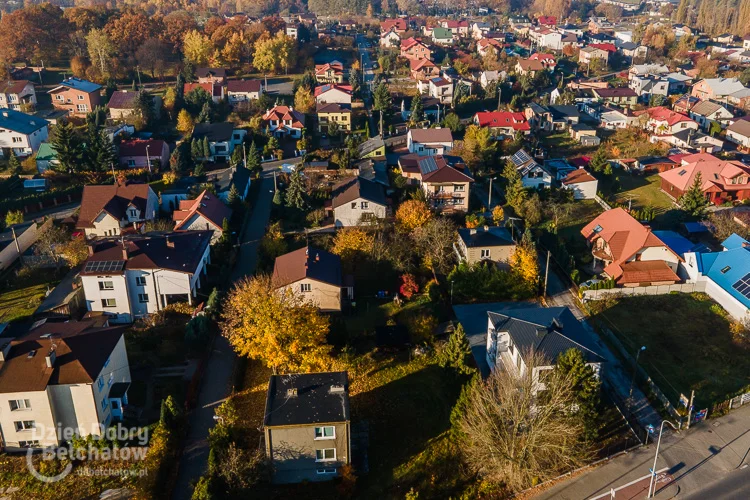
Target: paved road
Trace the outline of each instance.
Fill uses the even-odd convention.
[[[28,221],[38,219],[44,217],[49,217],[57,220],[61,220],[71,216],[80,208],[80,202],[74,202],[72,203],[63,204],[40,211],[31,213],[24,215],[24,220]]]
[[[188,500],[192,497],[193,484],[205,473],[209,450],[207,438],[209,430],[214,424],[214,408],[223,402],[230,394],[235,354],[224,336],[217,336],[212,349],[201,385],[197,407],[189,415],[190,428],[181,460],[173,498],[177,500]],[[295,164],[301,162],[301,158],[265,163],[259,195],[246,226],[241,242],[237,263],[231,280],[235,282],[253,273],[257,262],[257,253],[259,242],[265,232],[269,220],[273,195],[273,172],[283,163]]]
[[[587,321],[586,317],[580,309],[576,298],[555,271],[555,267],[551,266],[549,275],[548,288],[548,302],[550,306],[567,306],[582,323],[585,329],[589,331],[597,346],[600,354],[606,359],[607,363],[603,367],[603,374],[622,400],[628,400],[631,382],[631,374],[625,370],[620,361],[602,340]],[[634,387],[633,391],[631,411],[639,422],[644,428],[648,425],[659,426],[661,422],[661,417],[638,387]],[[544,269],[546,255],[540,255],[542,269]]]
[[[742,469],[743,459],[750,448],[750,404],[723,417],[695,425],[689,430],[663,435],[656,471],[666,469],[674,480],[663,490],[658,492],[656,498],[683,498],[692,500],[703,499],[730,499],[750,498],[750,467]],[[653,465],[655,449],[654,443],[620,456],[601,466],[571,480],[559,484],[535,497],[539,499],[576,500],[595,497],[609,492],[611,488],[619,488],[648,474]]]
[[[362,65],[362,69],[364,77],[364,83],[362,86],[362,93],[364,97],[365,106],[367,110],[367,114],[370,126],[370,132],[371,136],[376,135],[378,128],[373,115],[371,97],[372,85],[375,75],[373,69],[373,64],[370,51],[366,46],[366,40],[364,36],[360,34],[356,36],[356,41]]]

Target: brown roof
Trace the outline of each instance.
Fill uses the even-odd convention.
[[[628,262],[621,265],[622,270],[622,274],[617,281],[620,284],[648,283],[669,282],[678,282],[681,280],[664,261],[656,260],[654,261],[638,261]]]
[[[120,90],[116,90],[112,95],[107,106],[111,109],[132,109],[134,104],[135,100],[141,92],[136,91]]]
[[[543,64],[538,60],[528,60],[520,59],[518,62],[523,71],[539,71],[544,70]]]
[[[570,172],[561,182],[566,185],[579,183],[596,181],[596,179],[588,172],[584,168],[579,168],[575,170]]]
[[[276,258],[272,278],[273,288],[278,288],[292,284],[305,278],[342,287],[343,282],[340,257],[324,250],[308,246],[280,256]]]
[[[421,174],[423,182],[430,183],[444,183],[455,182],[460,183],[473,182],[473,178],[468,175],[463,169],[464,165],[462,160],[458,157],[450,157],[454,159],[453,164],[449,164],[443,155],[437,155],[435,156],[428,156],[420,157],[417,161],[417,166]]]
[[[77,227],[82,228],[93,227],[93,222],[103,210],[118,220],[122,220],[126,213],[128,206],[132,204],[142,212],[146,209],[147,198],[151,189],[149,185],[145,184],[126,183],[111,185],[92,185],[84,186]]]
[[[173,219],[176,223],[175,230],[180,230],[184,224],[192,220],[194,215],[200,215],[213,224],[217,229],[222,230],[224,218],[229,220],[232,214],[232,210],[228,207],[216,196],[204,190],[195,200],[180,200],[179,209],[173,213]]]
[[[332,208],[336,208],[360,198],[382,205],[386,205],[386,196],[382,185],[378,183],[359,177],[354,177],[342,181],[333,187],[332,194]]]
[[[48,385],[83,384],[94,382],[123,334],[125,327],[95,328],[96,321],[91,320],[82,322],[46,323],[18,339],[12,341],[7,361],[0,362],[0,393],[6,393],[45,390]],[[45,358],[54,347],[56,357],[53,367],[48,368]]]
[[[258,92],[261,90],[261,80],[231,80],[227,82],[227,92],[241,92],[243,93]]]
[[[9,94],[18,94],[23,91],[27,84],[30,84],[29,80],[8,80],[6,81],[0,82],[0,93]]]
[[[122,240],[108,239],[94,244],[93,253],[86,261],[80,275],[102,275],[121,274],[123,269],[168,269],[173,271],[192,274],[196,271],[206,249],[210,243],[212,231],[185,231],[159,235],[153,235],[139,236]],[[100,266],[96,264],[101,262],[120,263],[120,265]]]
[[[227,77],[227,70],[224,68],[196,68],[195,73],[198,78],[214,77],[223,78]]]
[[[633,90],[627,87],[623,87],[619,88],[599,88],[593,89],[593,92],[603,98],[628,97],[637,97],[637,93]]]
[[[318,103],[316,107],[316,113],[351,113],[351,105],[347,104],[333,103]]]
[[[453,140],[451,130],[447,128],[434,129],[409,129],[409,133],[411,133],[412,139],[415,142],[423,143],[438,142],[452,142]]]
[[[119,146],[119,157],[126,157],[130,156],[137,157],[146,157],[147,153],[146,148],[149,147],[148,152],[151,157],[159,157],[162,153],[165,143],[164,141],[155,139],[132,139],[123,141]]]
[[[208,93],[214,97],[220,97],[222,92],[222,86],[220,83],[216,83],[212,84],[211,82],[201,83],[185,83],[183,89],[183,93],[186,95],[197,88],[202,88]]]

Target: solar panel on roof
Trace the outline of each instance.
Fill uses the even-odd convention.
[[[426,157],[420,160],[419,163],[420,170],[423,175],[433,172],[438,169],[437,165],[433,157]]]
[[[516,153],[512,156],[512,160],[516,166],[519,166],[531,160],[531,159],[525,151],[525,150],[521,149]]]
[[[732,285],[735,290],[742,294],[746,298],[750,299],[750,273],[748,273]]]
[[[112,272],[119,271],[123,269],[125,263],[122,261],[89,261],[86,265],[83,272],[91,273],[108,272]]]

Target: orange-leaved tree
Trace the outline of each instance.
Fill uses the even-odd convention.
[[[238,354],[261,361],[276,373],[309,372],[324,369],[330,364],[330,346],[325,343],[329,329],[329,319],[321,314],[317,307],[289,288],[274,289],[271,276],[260,275],[239,281],[226,298],[221,327],[223,334]]]
[[[421,227],[425,224],[432,218],[433,214],[425,202],[413,199],[408,200],[401,204],[396,213],[396,220],[400,228],[406,231],[412,231],[417,228]]]

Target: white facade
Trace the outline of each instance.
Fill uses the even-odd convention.
[[[334,217],[334,223],[336,227],[346,227],[357,226],[361,224],[363,220],[370,218],[384,219],[386,216],[386,206],[361,198],[357,198],[333,209]]]
[[[37,151],[40,145],[48,139],[49,131],[46,122],[43,127],[29,134],[26,134],[0,127],[0,157],[3,157],[3,149],[12,149],[15,155],[21,157],[29,156]],[[40,117],[39,121],[44,121]]]
[[[745,135],[735,131],[731,130],[727,130],[726,135],[726,139],[729,141],[744,147],[746,148],[750,148],[750,135]]]
[[[54,385],[48,385],[45,390],[0,394],[0,425],[3,446],[10,449],[51,446],[58,445],[63,439],[64,429],[71,429],[79,435],[101,435],[102,429],[107,427],[113,420],[112,403],[108,397],[110,388],[114,383],[131,382],[129,366],[124,337],[121,336],[105,365],[93,383]],[[11,401],[24,401],[21,408],[12,410]],[[24,422],[22,430],[17,430],[18,426],[17,422]],[[37,356],[45,355],[40,352]]]
[[[420,156],[425,156],[444,155],[451,151],[453,147],[453,141],[447,142],[424,142],[424,143],[413,141],[411,133],[407,133],[407,146],[410,153],[416,153]]]
[[[28,81],[21,91],[16,93],[4,93],[0,92],[0,108],[12,109],[20,112],[23,104],[27,103],[35,107],[37,102],[34,84]]]
[[[319,104],[327,103],[350,104],[352,103],[352,95],[339,89],[331,88],[331,89],[318,95],[316,98],[316,102]]]
[[[149,189],[145,211],[144,213],[133,205],[129,206],[124,219],[118,220],[109,213],[102,211],[93,222],[93,228],[84,228],[85,234],[87,238],[97,237],[116,236],[121,234],[122,229],[141,223],[147,220],[152,220],[156,218],[159,202],[158,198],[153,190]]]
[[[394,31],[389,31],[389,32],[381,36],[379,41],[379,45],[384,48],[397,48],[400,44],[401,39],[399,35]]]
[[[563,184],[562,187],[569,190],[573,191],[574,195],[574,199],[578,200],[583,199],[594,199],[597,195],[597,189],[598,183],[597,179],[592,181],[581,182],[568,184]]]
[[[131,323],[137,318],[157,312],[170,303],[178,301],[175,297],[170,301],[170,296],[187,297],[187,301],[191,304],[201,283],[201,278],[205,273],[206,266],[210,261],[210,246],[207,246],[197,268],[188,272],[181,272],[165,269],[128,269],[117,275],[104,275],[98,276],[82,275],[81,278],[88,311],[99,311],[115,315],[109,322],[114,323]]]
[[[258,92],[247,92],[227,91],[227,97],[230,104],[236,104],[241,102],[245,102],[259,99],[263,92],[262,86]]]
[[[706,288],[705,293],[720,305],[734,318],[739,321],[744,321],[750,319],[750,311],[738,300],[718,285],[709,277],[702,274],[698,269],[697,258],[696,254],[692,252],[684,253],[684,263],[682,267],[687,273],[689,282],[706,282]]]
[[[524,187],[533,189],[540,188],[547,188],[551,187],[552,181],[552,177],[550,173],[545,170],[542,166],[538,165],[530,169],[526,174],[522,176],[522,182]]]

